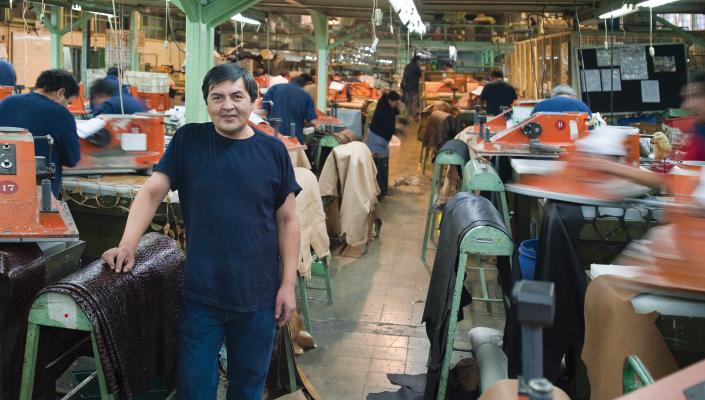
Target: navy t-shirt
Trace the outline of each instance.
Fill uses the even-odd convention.
[[[187,263],[183,289],[185,298],[228,310],[246,312],[273,307],[280,284],[280,266],[276,216],[276,212],[289,194],[300,192],[287,150],[280,140],[255,130],[254,136],[240,140],[226,138],[217,133],[212,123],[186,124],[177,131],[155,170],[169,175],[172,190],[177,190],[185,224],[187,240]]]
[[[0,101],[0,126],[25,128],[35,136],[42,136],[51,135],[54,139],[50,161],[56,165],[55,179],[52,183],[52,191],[57,198],[61,192],[62,166],[74,167],[80,158],[80,149],[75,120],[67,108],[45,96],[35,93],[30,93],[22,95],[14,95]],[[35,139],[35,154],[49,158],[49,149],[47,141]]]
[[[317,118],[312,97],[296,84],[290,83],[276,85],[268,89],[263,99],[265,101],[273,101],[273,107],[267,103],[263,103],[268,112],[268,118],[280,118],[282,122],[278,130],[281,133],[288,136],[295,135],[301,143],[304,143],[303,130],[303,126],[306,121],[311,121]],[[296,132],[290,132],[290,125],[292,122],[296,124]]]
[[[16,74],[14,68],[12,64],[4,60],[0,60],[0,85],[5,86],[16,86]]]
[[[120,104],[120,95],[115,95],[97,107],[93,112],[94,117],[101,114],[132,114],[147,111],[147,110],[143,103],[130,95],[123,95],[122,98],[123,108]],[[124,113],[122,111],[124,108]]]
[[[592,115],[590,110],[586,104],[579,100],[571,97],[561,96],[557,96],[552,98],[543,100],[534,107],[532,114],[539,112],[587,112],[590,116]]]
[[[480,96],[480,101],[487,101],[487,113],[491,115],[497,115],[501,112],[500,108],[503,106],[508,108],[517,98],[516,90],[509,84],[503,80],[496,80],[484,86]]]

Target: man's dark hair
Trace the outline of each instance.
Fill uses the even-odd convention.
[[[503,79],[504,77],[504,75],[502,71],[500,70],[492,70],[490,74],[492,78],[496,78]]]
[[[411,60],[411,63],[415,63],[419,61],[421,59],[419,55],[414,55]]]
[[[306,84],[313,83],[313,79],[312,76],[306,73],[303,73],[296,77],[295,79],[291,82],[296,84],[301,87],[305,86]]]
[[[67,71],[59,69],[44,70],[36,80],[35,87],[49,93],[54,92],[60,89],[64,89],[66,99],[70,98],[79,94],[79,86],[72,74]]]
[[[208,71],[203,80],[202,89],[203,97],[207,104],[207,97],[212,87],[224,81],[235,81],[242,79],[245,85],[247,91],[251,98],[251,102],[255,103],[258,93],[257,84],[252,75],[245,68],[233,63],[227,63],[215,66]]]
[[[119,72],[118,68],[114,66],[112,67],[110,67],[107,71],[107,75],[109,76],[113,76],[117,77]]]
[[[114,83],[111,82],[105,79],[96,79],[90,88],[90,94],[91,98],[97,95],[105,95],[110,97],[114,96],[116,91]]]

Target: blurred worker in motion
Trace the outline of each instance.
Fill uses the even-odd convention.
[[[35,155],[46,157],[47,161],[55,164],[55,178],[52,182],[52,192],[59,199],[61,195],[62,166],[72,167],[76,165],[80,158],[80,150],[75,119],[67,108],[75,96],[79,95],[79,87],[74,77],[69,72],[59,69],[43,71],[37,78],[34,91],[27,94],[11,96],[0,102],[0,126],[24,128],[31,132],[35,137],[50,135],[54,140],[50,155],[48,141],[39,139],[34,139]]]
[[[118,67],[113,66],[108,69],[105,79],[112,84],[115,89],[116,94],[120,89],[124,96],[131,96],[130,89],[129,91],[129,86],[125,84],[123,77],[121,82],[120,76],[120,72]]]
[[[90,89],[90,100],[93,117],[102,114],[131,114],[148,111],[142,102],[129,95],[119,95],[114,85],[107,79],[97,79],[92,85]]]
[[[396,117],[399,113],[399,106],[401,102],[401,96],[395,91],[391,91],[382,95],[378,101],[367,134],[366,143],[370,150],[376,157],[375,162],[379,158],[378,165],[377,178],[378,184],[381,190],[380,196],[382,197],[386,195],[388,191],[388,169],[389,143],[396,130]]]
[[[304,73],[296,77],[293,82],[285,84],[279,84],[270,88],[265,94],[263,100],[263,106],[268,113],[268,118],[277,118],[281,119],[281,124],[278,128],[279,133],[289,136],[296,136],[300,143],[304,143],[303,129],[305,124],[313,120],[317,117],[313,99],[303,88],[307,83],[313,81],[312,77],[308,74]],[[291,124],[294,123],[294,131],[291,131]]]
[[[695,76],[690,83],[686,86],[682,92],[683,102],[680,107],[690,112],[696,116],[693,136],[686,152],[685,160],[692,160],[705,161],[705,72]]]
[[[497,115],[501,112],[502,108],[510,107],[514,101],[518,98],[514,88],[504,80],[503,72],[499,70],[493,70],[490,75],[492,80],[491,82],[484,86],[479,99],[480,103],[485,103],[487,114],[492,115]]]
[[[0,86],[16,86],[16,73],[14,68],[12,64],[5,60],[0,60]]]
[[[534,107],[532,114],[539,112],[586,112],[591,116],[592,114],[588,106],[582,101],[577,99],[575,90],[570,85],[557,85],[551,92],[551,98],[543,100]]]
[[[419,122],[419,83],[422,73],[420,66],[421,62],[421,58],[417,55],[414,55],[409,63],[404,68],[401,87],[404,93],[406,105],[411,115],[415,121]]]

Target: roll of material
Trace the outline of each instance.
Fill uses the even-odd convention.
[[[480,393],[484,392],[495,383],[508,378],[508,363],[507,358],[501,348],[503,335],[502,332],[490,328],[482,327],[478,327],[471,330],[469,334],[473,352],[477,361],[478,367],[480,374]]]
[[[100,260],[93,263],[53,285],[43,289],[40,293],[54,292],[70,296],[82,310],[90,321],[95,332],[98,349],[109,390],[114,393],[120,393],[120,397],[131,399],[141,392],[145,392],[154,378],[166,375],[176,370],[176,352],[178,321],[183,269],[185,257],[176,241],[161,234],[149,233],[143,237],[137,248],[133,270],[126,273],[116,273]]]

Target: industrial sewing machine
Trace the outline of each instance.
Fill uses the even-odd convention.
[[[85,137],[80,139],[81,153],[81,159],[76,167],[64,169],[64,174],[69,175],[92,173],[105,173],[148,172],[161,157],[164,151],[164,138],[165,128],[162,115],[100,115],[100,120],[104,121],[104,125],[98,129],[88,129],[88,133],[82,135]],[[93,118],[92,122],[100,122]]]
[[[34,138],[26,129],[2,127],[0,131],[0,299],[0,350],[0,400],[19,399],[19,373],[22,367],[22,345],[24,338],[22,327],[26,324],[27,310],[38,290],[64,277],[78,269],[85,243],[78,239],[79,234],[66,204],[52,196],[50,182],[54,170],[51,160],[35,156],[34,140],[47,140],[51,148],[53,141],[50,136]]]

